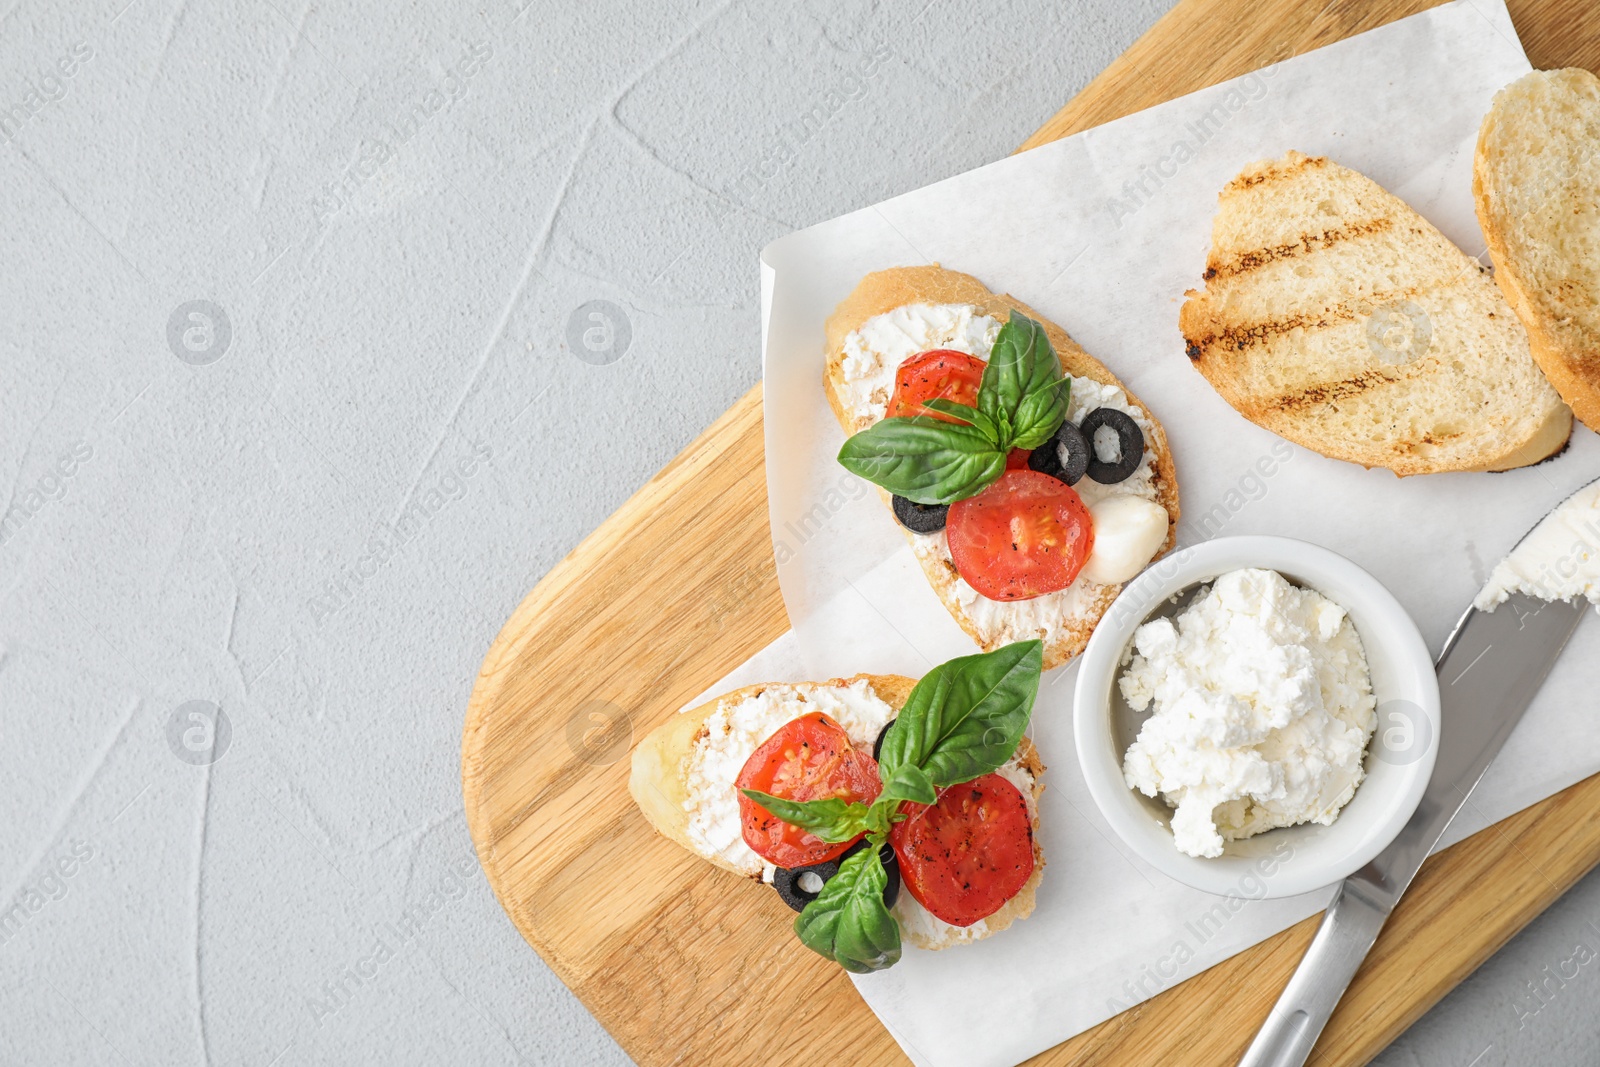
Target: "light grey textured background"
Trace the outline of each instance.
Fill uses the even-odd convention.
[[[1167,0],[1017,0],[999,6],[697,3],[381,5],[301,0],[16,0],[0,11],[0,916],[0,1064],[624,1063],[627,1059],[518,937],[477,871],[461,812],[457,765],[461,716],[479,660],[503,619],[537,578],[759,377],[756,250],[779,234],[1001,157],[1159,17]],[[1383,1064],[1587,1063],[1600,1029],[1593,950],[1600,949],[1600,879],[1590,879],[1387,1053]]]

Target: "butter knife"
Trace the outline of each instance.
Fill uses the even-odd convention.
[[[1587,603],[1550,602],[1515,593],[1493,613],[1469,608],[1448,640],[1437,664],[1441,694],[1440,748],[1432,778],[1415,813],[1391,845],[1340,885],[1306,954],[1241,1061],[1239,1067],[1299,1067],[1306,1062],[1317,1039],[1396,904],[1522,716],[1587,609]]]

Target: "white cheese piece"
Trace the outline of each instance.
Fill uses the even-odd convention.
[[[1600,610],[1600,481],[1582,488],[1554,510],[1496,566],[1474,602],[1479,610],[1492,611],[1515,592],[1550,601],[1586,598]]]
[[[689,815],[687,835],[700,851],[717,856],[753,876],[764,875],[769,881],[771,869],[743,840],[735,780],[753,752],[784,725],[811,712],[823,712],[839,724],[854,745],[870,750],[882,728],[896,716],[896,710],[876,694],[864,679],[846,686],[805,683],[767,686],[759,694],[721,703],[706,720],[704,735],[697,740],[688,759],[685,808]]]
[[[1118,585],[1130,580],[1143,570],[1168,538],[1169,514],[1159,503],[1139,497],[1124,494],[1105,497],[1090,505],[1094,538],[1091,553],[1079,575],[1083,580],[1102,585]]]
[[[1129,787],[1166,800],[1175,810],[1170,823],[1178,849],[1191,856],[1221,856],[1225,842],[1304,822],[1331,824],[1364,777],[1363,757],[1375,725],[1375,702],[1364,647],[1344,609],[1316,591],[1296,588],[1274,571],[1247,568],[1222,575],[1175,619],[1154,619],[1135,631],[1133,660],[1119,682],[1123,695],[1134,710],[1155,709],[1124,757],[1124,776]]]
[[[932,349],[947,348],[988,359],[1001,322],[969,305],[911,304],[871,318],[845,338],[840,394],[850,419],[858,431],[884,418],[898,367],[907,358]],[[1103,585],[1082,574],[1068,588],[1028,600],[1000,602],[987,599],[958,577],[955,583],[955,596],[987,647],[1036,637],[1049,643],[1087,619]],[[1110,406],[1131,416],[1149,441],[1155,430],[1146,413],[1130,403],[1123,389],[1086,377],[1072,376],[1067,418],[1076,425],[1093,409]],[[1155,503],[1158,499],[1148,446],[1140,464],[1127,480],[1104,486],[1084,476],[1073,487],[1092,511],[1098,502],[1125,494]],[[911,537],[913,549],[922,561],[946,565],[955,573],[944,531]],[[1136,553],[1117,549],[1114,541],[1104,549],[1130,555]]]

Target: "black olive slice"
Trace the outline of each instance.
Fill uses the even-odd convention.
[[[1062,467],[1056,447],[1056,437],[1052,438],[1031,452],[1028,461],[1028,468],[1034,471],[1058,478],[1062,477]]]
[[[1080,428],[1065,419],[1054,436],[1042,446],[1033,450],[1029,458],[1030,469],[1047,474],[1069,485],[1075,484],[1086,473],[1091,457],[1090,446]],[[1067,456],[1066,464],[1062,462],[1061,456],[1063,450]]]
[[[1082,436],[1087,443],[1090,457],[1086,473],[1093,480],[1102,484],[1113,484],[1123,481],[1133,474],[1142,461],[1145,443],[1143,433],[1130,415],[1116,408],[1100,407],[1086,415],[1079,427]],[[1118,457],[1112,461],[1102,460],[1094,444],[1096,433],[1102,426],[1114,430],[1118,440]]]
[[[778,868],[774,871],[773,884],[780,897],[792,910],[799,912],[819,895],[801,888],[801,876],[808,873],[817,875],[823,884],[836,875],[843,860],[866,847],[868,843],[863,838],[836,859],[805,867],[793,869]],[[886,907],[892,908],[898,897],[901,881],[897,860],[892,846],[886,842],[880,849],[880,859],[888,876],[883,896]]]
[[[886,842],[880,849],[880,857],[887,876],[887,880],[883,895],[884,902],[886,908],[893,908],[898,898],[901,886],[901,877],[898,867],[898,862],[893,846]]]
[[[777,868],[774,872],[772,884],[785,904],[798,913],[819,894],[806,891],[800,885],[801,875],[814,874],[824,883],[838,872],[842,857],[818,864],[794,869]]]
[[[874,761],[881,761],[881,752],[884,740],[890,727],[894,724],[892,718],[880,731],[873,745],[873,755]]]
[[[896,495],[892,499],[893,511],[898,521],[908,529],[916,533],[927,534],[937,532],[945,527],[948,509],[948,505],[925,505],[914,502],[907,498]]]

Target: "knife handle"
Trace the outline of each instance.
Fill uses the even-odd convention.
[[[1393,895],[1381,883],[1364,880],[1365,869],[1345,881],[1337,891],[1308,950],[1240,1063],[1240,1067],[1302,1067],[1338,1002],[1373,945],[1394,906]]]

